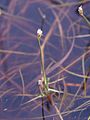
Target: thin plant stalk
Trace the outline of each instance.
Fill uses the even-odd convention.
[[[46,82],[46,75],[44,65],[44,57],[43,50],[40,43],[40,38],[38,38],[38,43],[40,51],[40,56],[41,68],[42,77],[44,78],[44,82]]]
[[[83,55],[82,62],[82,66],[83,74],[85,77],[85,65],[84,61],[84,57]],[[86,78],[84,78],[84,84],[83,82],[84,92],[84,96],[86,96]]]
[[[42,80],[42,84],[44,81],[44,85],[46,81],[46,75],[44,65],[44,54],[41,46],[40,41],[41,36],[38,36],[38,43],[40,51],[40,56],[41,68]],[[44,101],[42,96],[42,114],[43,120],[45,120],[44,109]],[[41,93],[43,93],[42,90]],[[44,86],[43,85],[43,87],[44,87]]]
[[[44,101],[42,96],[42,114],[43,120],[45,120],[44,109]]]
[[[89,26],[90,28],[90,22],[84,14],[83,16],[82,16]]]

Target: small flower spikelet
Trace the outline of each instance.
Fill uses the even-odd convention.
[[[43,33],[44,32],[40,29],[38,29],[37,32],[37,38],[40,39]]]
[[[42,86],[43,82],[42,84],[42,80],[38,80],[38,85]]]
[[[79,14],[82,16],[83,16],[83,11],[82,4],[78,9]]]

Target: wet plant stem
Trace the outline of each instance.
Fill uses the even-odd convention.
[[[42,114],[43,120],[45,120],[44,109],[44,101],[42,96]]]
[[[90,28],[90,22],[84,14],[83,16],[82,16],[89,26]]]
[[[42,84],[44,81],[44,85],[45,85],[46,81],[46,75],[44,65],[44,53],[40,43],[40,38],[38,38],[38,43],[40,51],[40,56],[41,68],[42,80]],[[42,96],[42,114],[43,120],[45,120],[44,109],[44,101]],[[42,86],[44,87],[46,86],[44,86]],[[43,92],[43,91],[42,90],[42,92]]]
[[[40,56],[41,68],[42,79],[43,77],[42,81],[43,80],[42,82],[44,82],[44,86],[45,85],[47,81],[45,80],[47,80],[45,71],[44,64],[44,53],[42,47],[40,43],[40,39],[38,39],[38,43],[40,51]]]

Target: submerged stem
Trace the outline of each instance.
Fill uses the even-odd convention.
[[[42,114],[43,120],[45,120],[44,109],[44,105],[43,96],[42,99]]]

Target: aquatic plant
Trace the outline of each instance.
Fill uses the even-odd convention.
[[[90,39],[89,41],[90,33],[89,35],[90,30],[89,13],[88,9],[90,6],[90,0],[72,1],[50,0],[42,1],[44,0],[32,0],[28,1],[24,0],[15,0],[13,1],[8,1],[8,5],[4,5],[2,0],[0,4],[1,7],[0,12],[0,119],[7,120],[34,120],[32,119],[41,120],[74,120],[89,119],[90,113],[90,67]]]

